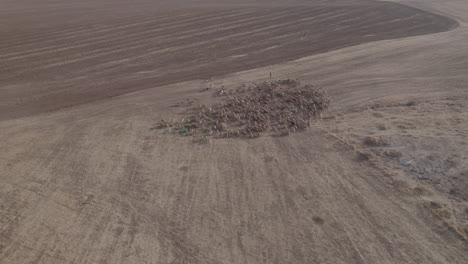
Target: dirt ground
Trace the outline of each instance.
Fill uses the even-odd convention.
[[[468,263],[467,149],[468,121],[468,2],[460,0],[400,0],[396,3],[369,1],[264,1],[172,1],[168,3],[138,0],[129,6],[127,1],[22,1],[0,0],[0,31],[5,37],[0,42],[0,263],[396,263]],[[182,137],[150,129],[162,119],[181,118],[190,100],[202,103],[214,100],[208,87],[236,88],[241,85],[269,80],[270,71],[274,78],[292,78],[323,87],[332,99],[332,107],[306,131],[283,137],[262,137],[254,139],[215,139],[206,144],[194,144],[190,137]]]
[[[137,0],[130,9],[127,1],[80,1],[75,5],[70,5],[69,1],[54,1],[49,4],[17,3],[0,11],[2,23],[0,30],[5,37],[0,39],[0,78],[2,82],[2,96],[0,100],[0,119],[19,117],[62,108],[167,84],[196,79],[205,79],[296,59],[309,55],[372,41],[440,32],[456,26],[456,21],[441,16],[400,5],[377,2],[359,1],[326,4],[322,1],[314,1],[305,4],[273,5],[265,3],[228,5],[208,3],[204,5],[189,3],[156,4],[152,1]]]
[[[346,113],[338,113],[334,115],[325,116],[323,121],[318,126],[353,147],[367,159],[371,160],[383,169],[397,178],[395,182],[399,187],[412,191],[428,204],[436,215],[441,217],[446,223],[451,228],[464,240],[468,239],[468,162],[468,153],[467,149],[468,141],[468,129],[465,124],[468,119],[468,93],[457,95],[459,96],[434,99],[414,99],[397,103],[379,102],[367,108]]]

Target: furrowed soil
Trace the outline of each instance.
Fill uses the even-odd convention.
[[[12,2],[0,11],[2,24],[0,31],[4,37],[0,38],[0,77],[3,95],[0,99],[0,119],[24,116],[124,94],[130,92],[193,79],[206,79],[239,71],[297,59],[304,56],[328,51],[366,42],[440,32],[456,26],[456,21],[447,18],[401,5],[367,1],[339,2],[330,4],[320,1],[304,4],[279,5],[261,4],[202,4],[187,3],[157,4],[152,1],[137,1],[130,7],[127,1],[81,1],[77,4],[71,4],[67,1],[52,1],[39,4],[31,2]]]
[[[468,2],[460,0],[400,0],[393,3],[373,1],[158,1],[64,1],[0,0],[0,211],[0,263],[411,263],[468,263],[468,219],[467,184],[468,86]],[[304,131],[281,137],[262,136],[253,139],[235,138],[210,139],[204,144],[194,144],[192,137],[171,134],[163,129],[151,129],[162,120],[181,120],[192,106],[217,103],[216,89],[230,91],[256,83],[291,78],[323,88],[331,98],[332,105]]]

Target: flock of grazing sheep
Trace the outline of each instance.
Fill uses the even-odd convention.
[[[212,106],[201,105],[193,109],[192,116],[179,122],[168,122],[162,119],[157,128],[168,128],[175,134],[190,136],[195,136],[204,142],[208,137],[223,138],[239,137],[244,138],[254,138],[262,135],[283,136],[306,129],[310,124],[311,119],[320,114],[330,105],[330,101],[323,91],[310,85],[302,85],[300,81],[291,79],[285,79],[258,84],[248,87],[228,91],[223,89],[217,90],[215,94],[224,98],[221,102]]]

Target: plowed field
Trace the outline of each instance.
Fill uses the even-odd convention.
[[[130,92],[193,79],[204,79],[296,59],[305,56],[372,41],[432,33],[447,30],[457,24],[453,20],[398,4],[365,1],[335,2],[314,1],[310,3],[273,5],[264,3],[228,5],[214,4],[165,4],[148,1],[125,2],[101,1],[82,1],[72,4],[67,1],[51,1],[44,4],[7,2],[1,11],[0,42],[0,82],[2,93],[0,100],[0,119],[22,116],[97,100]]]

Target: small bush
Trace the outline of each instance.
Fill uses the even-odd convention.
[[[383,153],[387,156],[393,158],[401,158],[403,155],[403,153],[399,151],[395,150],[387,150]]]
[[[373,147],[386,146],[388,145],[382,138],[378,137],[374,137],[366,136],[363,141],[365,145]]]
[[[380,130],[382,131],[387,129],[388,128],[384,125],[386,124],[377,124],[377,126],[376,127]]]

